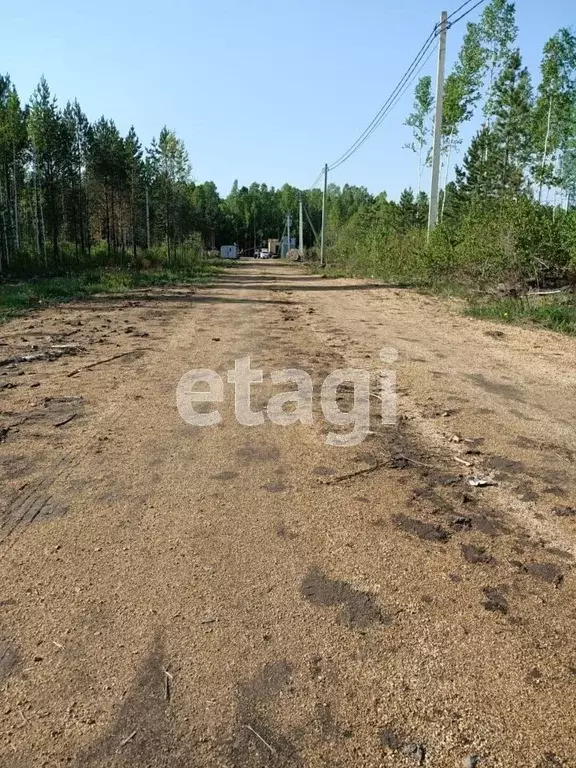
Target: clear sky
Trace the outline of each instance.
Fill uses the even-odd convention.
[[[461,0],[444,4],[422,0],[293,0],[289,3],[272,0],[101,0],[92,3],[76,0],[29,0],[23,4],[3,3],[0,70],[9,72],[23,101],[27,101],[42,73],[62,105],[76,96],[91,121],[103,114],[113,119],[124,134],[132,123],[145,146],[165,123],[186,142],[195,180],[215,180],[221,194],[227,194],[236,177],[242,185],[257,181],[277,186],[285,182],[306,188],[314,179],[323,164],[339,157],[371,120],[421,46],[444,9],[452,12]],[[413,155],[402,147],[411,134],[402,124],[411,107],[412,92],[407,93],[367,144],[334,174],[330,181],[366,185],[373,193],[386,189],[393,198],[407,185],[416,186],[416,163]],[[519,45],[535,79],[543,45],[558,28],[576,22],[575,0],[518,0]],[[449,30],[447,53],[448,72],[459,48],[465,21]],[[422,74],[435,74],[434,56]],[[480,8],[466,19],[478,18]]]

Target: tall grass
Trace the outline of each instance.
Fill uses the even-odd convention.
[[[73,275],[37,278],[28,280],[11,281],[0,285],[0,322],[34,309],[39,309],[52,304],[84,299],[95,294],[123,293],[134,289],[161,285],[198,283],[209,280],[219,273],[219,264],[215,260],[203,259],[184,266],[149,268],[144,270],[128,269],[110,269],[100,268]]]

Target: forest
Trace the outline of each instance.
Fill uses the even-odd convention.
[[[329,185],[327,203],[327,259],[330,267],[345,274],[366,275],[404,283],[463,285],[481,291],[500,284],[511,292],[573,283],[576,267],[576,38],[570,28],[559,29],[543,46],[539,72],[531,74],[523,63],[513,2],[490,0],[476,23],[468,23],[456,62],[446,81],[442,141],[443,172],[439,223],[429,239],[427,232],[428,198],[422,186],[430,160],[434,103],[431,77],[422,77],[415,85],[413,109],[406,119],[406,188],[395,202],[383,192],[373,196],[365,187]],[[5,280],[79,273],[83,270],[185,265],[225,243],[237,243],[245,252],[282,233],[287,212],[296,220],[300,194],[304,202],[307,259],[316,260],[322,201],[321,189],[300,190],[287,184],[278,189],[262,184],[234,185],[226,197],[221,197],[214,183],[194,181],[187,149],[175,131],[166,127],[144,148],[133,126],[124,137],[110,117],[90,122],[78,101],[60,105],[43,77],[28,102],[23,103],[9,75],[0,76],[0,277]]]

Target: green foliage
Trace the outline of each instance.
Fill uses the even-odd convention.
[[[576,334],[576,303],[573,297],[566,297],[559,299],[555,297],[539,299],[502,299],[489,301],[475,302],[470,305],[468,311],[472,316],[506,323],[525,324],[536,324],[557,331],[573,335]]]
[[[539,184],[539,198],[541,198],[543,185],[559,185],[570,190],[574,183],[573,165],[570,161],[573,155],[576,114],[576,37],[568,28],[562,28],[545,43],[541,67],[541,80],[534,109],[532,130],[536,155],[533,173]]]
[[[43,308],[51,304],[83,299],[95,294],[116,293],[124,293],[133,289],[160,285],[196,283],[210,279],[216,275],[221,267],[221,263],[208,259],[199,259],[191,253],[187,263],[183,258],[181,266],[165,267],[142,272],[117,269],[96,269],[80,274],[0,284],[0,323],[12,317],[37,309]]]
[[[484,8],[480,23],[481,39],[486,59],[486,67],[488,78],[484,108],[484,114],[489,123],[495,108],[495,85],[501,73],[508,61],[518,32],[515,22],[515,4],[506,0],[492,0]]]
[[[405,146],[415,152],[418,158],[418,191],[420,189],[423,167],[428,161],[427,147],[432,131],[430,122],[434,103],[432,92],[432,82],[430,76],[424,76],[417,81],[414,94],[413,110],[406,120],[405,125],[412,128],[413,141]]]

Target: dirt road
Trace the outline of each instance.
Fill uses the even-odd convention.
[[[576,342],[547,332],[498,326],[462,317],[456,304],[358,281],[322,279],[283,263],[242,263],[210,287],[169,289],[67,305],[9,323],[0,329],[0,358],[14,362],[0,366],[0,765],[6,768],[135,766],[155,768],[301,766],[487,766],[549,768],[576,766],[576,538],[575,441]],[[245,354],[265,372],[265,382],[252,388],[254,411],[282,389],[270,384],[270,371],[301,367],[315,384],[314,424],[241,426],[234,417],[233,386],[226,384],[220,426],[203,428],[185,423],[176,409],[176,387],[184,372],[205,367],[224,375]],[[348,366],[370,370],[376,396],[378,371],[393,370],[397,375],[398,426],[381,424],[379,397],[371,397],[371,433],[358,447],[330,447],[318,398],[319,386],[330,371]],[[381,362],[381,349],[396,348],[398,362]],[[340,408],[353,407],[350,388],[341,391]],[[495,484],[470,486],[474,475]]]

